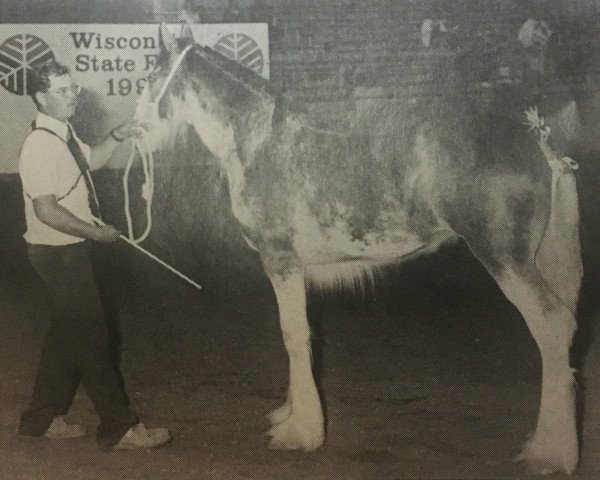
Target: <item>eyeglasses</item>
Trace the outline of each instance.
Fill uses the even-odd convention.
[[[80,85],[75,84],[71,85],[72,86],[58,88],[54,90],[48,90],[48,92],[55,93],[60,94],[58,95],[66,96],[69,92],[75,94],[73,95],[77,95],[81,92],[82,88]]]

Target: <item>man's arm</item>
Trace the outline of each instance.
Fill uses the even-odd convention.
[[[117,127],[110,132],[103,141],[91,148],[90,166],[91,170],[96,170],[104,166],[110,159],[119,143],[128,138],[139,138],[141,134],[141,127],[137,121],[133,120],[122,124]]]
[[[119,231],[112,226],[108,225],[98,227],[80,219],[58,203],[55,195],[44,195],[33,199],[33,205],[35,213],[40,221],[54,229],[66,234],[82,238],[103,242],[110,242],[118,240],[120,235]]]

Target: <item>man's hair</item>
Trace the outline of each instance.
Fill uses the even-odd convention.
[[[39,92],[47,92],[50,86],[50,76],[62,76],[69,73],[69,69],[64,65],[52,59],[34,68],[33,72],[33,76],[28,87],[29,94],[38,108],[39,105],[35,95]]]

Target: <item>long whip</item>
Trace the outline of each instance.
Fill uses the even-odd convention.
[[[125,236],[121,234],[119,238],[123,240],[127,243],[146,255],[178,276],[199,290],[203,287],[197,283],[187,276],[182,273],[159,258],[153,254],[142,247],[134,241]],[[92,216],[93,220],[99,225],[103,226],[107,225],[103,221],[98,218]]]

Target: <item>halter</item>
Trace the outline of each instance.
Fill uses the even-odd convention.
[[[184,49],[179,55],[173,65],[163,84],[159,93],[153,103],[157,103],[161,100],[164,95],[178,68],[187,53],[195,44],[190,44],[184,48]]]

